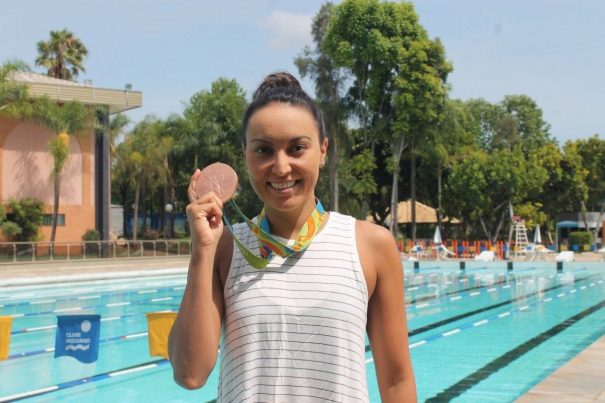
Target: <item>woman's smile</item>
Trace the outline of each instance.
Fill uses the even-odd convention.
[[[285,192],[290,190],[296,185],[298,181],[293,180],[291,181],[273,182],[269,182],[269,186],[270,186],[274,189],[281,192]]]

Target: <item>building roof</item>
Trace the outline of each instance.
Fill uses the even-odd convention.
[[[28,91],[31,96],[48,96],[49,98],[59,102],[78,101],[88,105],[108,105],[110,113],[117,113],[136,108],[142,106],[142,93],[139,91],[133,91],[129,89],[118,90],[101,88],[72,81],[59,79],[39,74],[19,71],[15,71],[9,75],[9,79],[15,82],[24,84],[28,87]]]
[[[416,223],[437,223],[437,214],[436,209],[422,203],[416,201]],[[412,204],[411,200],[398,202],[397,209],[397,222],[400,224],[412,223]],[[448,222],[454,224],[459,224],[461,221],[455,218],[451,219],[447,217],[442,217],[442,222]],[[390,222],[391,218],[390,213],[384,221]],[[370,215],[367,220],[373,221]]]

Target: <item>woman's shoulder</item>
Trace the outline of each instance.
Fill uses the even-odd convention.
[[[371,249],[376,250],[378,253],[386,247],[391,248],[392,246],[396,246],[395,239],[389,230],[379,225],[363,220],[356,220],[355,226],[356,224],[357,239],[371,246]]]
[[[347,222],[355,225],[356,239],[373,244],[383,245],[386,243],[391,243],[396,244],[393,237],[389,230],[381,226],[368,221],[358,219],[352,216],[336,212],[330,212],[330,220],[341,223]]]

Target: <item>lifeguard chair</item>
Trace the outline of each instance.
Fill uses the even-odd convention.
[[[515,243],[513,250],[513,256],[523,255],[527,252],[528,243],[527,232],[524,220],[520,216],[514,215],[512,217],[511,229],[509,239],[509,244],[514,234]]]

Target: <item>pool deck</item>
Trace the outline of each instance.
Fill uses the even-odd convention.
[[[60,282],[143,277],[143,276],[185,274],[187,271],[189,256],[173,257],[139,258],[81,261],[61,261],[6,265],[0,265],[0,287],[33,286]],[[516,401],[524,403],[547,402],[605,402],[605,336],[603,336]],[[589,257],[587,253],[577,261],[599,261],[601,256],[595,254]]]
[[[549,402],[605,402],[605,335],[599,339],[520,398],[516,401],[522,403]]]

